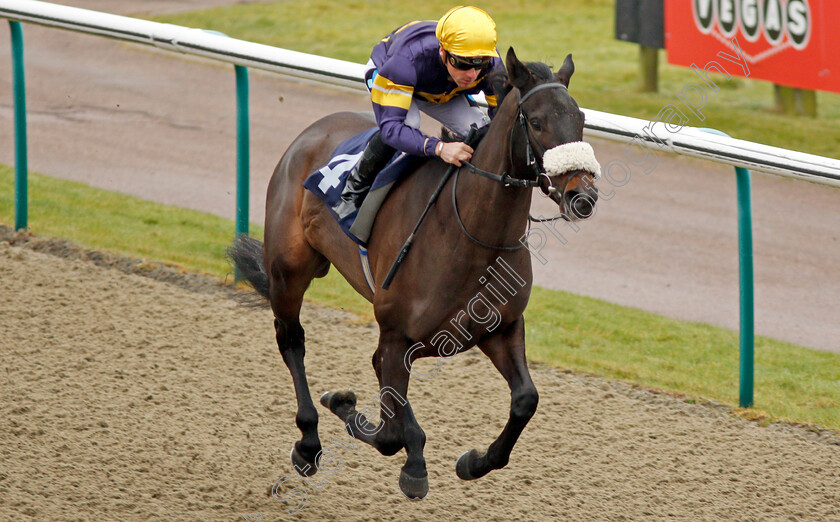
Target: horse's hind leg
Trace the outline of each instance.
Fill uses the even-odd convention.
[[[304,292],[315,275],[323,275],[329,264],[318,254],[311,250],[306,263],[297,263],[294,268],[286,261],[277,261],[266,264],[269,278],[269,293],[270,301],[275,317],[276,338],[281,355],[291,374],[297,399],[297,412],[295,421],[302,434],[302,439],[295,443],[291,455],[292,462],[299,475],[310,476],[317,472],[317,458],[322,449],[317,430],[318,414],[311,397],[304,366],[305,348],[305,336],[299,318]]]
[[[466,480],[480,478],[495,469],[499,469],[507,465],[512,450],[521,433],[536,410],[539,396],[529,374],[525,356],[524,327],[524,320],[522,317],[498,334],[483,340],[478,344],[482,351],[487,355],[509,384],[511,391],[511,403],[508,421],[501,434],[490,446],[485,453],[480,453],[474,449],[460,456],[456,465],[456,471],[459,478]]]

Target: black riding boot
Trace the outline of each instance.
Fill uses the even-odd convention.
[[[386,166],[396,150],[386,144],[381,140],[381,135],[378,131],[368,142],[358,163],[349,174],[345,187],[341,195],[341,200],[334,209],[340,218],[346,216],[361,205],[377,173]]]

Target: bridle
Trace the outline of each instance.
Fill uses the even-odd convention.
[[[551,82],[538,85],[519,99],[516,119],[521,126],[525,140],[526,164],[534,171],[535,179],[524,179],[512,177],[505,172],[500,175],[489,172],[479,168],[467,161],[462,161],[472,173],[478,174],[501,183],[505,186],[522,187],[540,187],[545,195],[549,195],[555,192],[556,188],[552,186],[548,174],[539,166],[531,144],[532,130],[522,106],[527,99],[537,92],[552,88],[568,89],[563,83]],[[513,149],[512,146],[509,150],[509,161],[513,166]],[[511,127],[511,144],[515,126]],[[547,181],[547,185],[543,185],[543,181]],[[544,153],[546,147],[542,147]]]
[[[548,89],[560,88],[568,90],[564,84],[557,82],[552,82],[537,85],[519,99],[516,119],[521,127],[525,142],[526,165],[533,170],[535,177],[531,179],[524,179],[512,177],[505,171],[500,175],[479,168],[467,161],[461,161],[470,172],[498,182],[507,187],[530,188],[539,187],[543,194],[550,197],[559,190],[552,185],[550,177],[540,165],[535,154],[531,142],[533,131],[523,108],[523,103],[530,97],[537,92]],[[514,251],[523,248],[525,244],[521,243],[511,246],[491,245],[476,238],[468,232],[460,217],[456,197],[456,189],[460,168],[455,173],[452,192],[452,201],[456,219],[463,233],[473,242],[483,247],[493,249],[505,251]],[[509,163],[513,166],[513,134],[517,125],[513,125],[510,132]],[[573,175],[565,176],[561,192],[561,201],[565,211],[566,202],[562,198]],[[561,216],[550,218],[534,218],[529,215],[529,227],[531,221],[536,222],[554,221],[563,217],[561,212]],[[540,145],[545,154],[545,149],[534,136],[534,142]]]
[[[501,183],[505,186],[522,187],[540,187],[548,197],[558,191],[552,186],[550,178],[536,160],[531,143],[528,120],[523,110],[522,105],[530,96],[539,91],[551,88],[557,88],[568,89],[561,83],[552,82],[539,85],[530,90],[525,96],[521,97],[518,103],[517,119],[522,127],[526,143],[526,157],[527,163],[535,173],[535,178],[530,180],[511,177],[506,172],[500,175],[478,168],[466,161],[461,162],[472,172]],[[463,233],[474,243],[489,249],[508,251],[515,251],[524,247],[525,243],[520,242],[515,246],[491,245],[476,238],[467,231],[460,217],[457,205],[456,194],[458,175],[461,169],[450,165],[431,197],[414,228],[395,258],[382,284],[382,289],[388,289],[398,269],[410,250],[421,224],[432,207],[453,173],[455,177],[452,184],[452,202],[456,219]],[[510,137],[509,160],[513,166],[513,133],[516,126],[512,125]],[[565,193],[566,187],[572,175],[566,177],[561,195]],[[536,220],[531,217],[531,221],[550,221],[558,218]],[[548,183],[543,186],[544,179]],[[563,200],[564,211],[566,204]]]

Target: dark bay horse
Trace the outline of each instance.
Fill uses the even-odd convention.
[[[360,294],[372,302],[380,333],[372,364],[379,382],[381,411],[376,425],[355,409],[356,399],[352,391],[325,393],[320,401],[343,421],[349,434],[390,456],[405,448],[407,457],[398,482],[403,493],[410,498],[423,498],[429,490],[424,455],[425,436],[406,397],[412,364],[417,358],[447,356],[478,346],[508,382],[511,392],[509,419],[498,438],[483,452],[472,450],[460,456],[456,464],[457,476],[468,481],[505,466],[517,439],[537,408],[538,394],[526,367],[524,315],[532,282],[531,259],[521,240],[527,229],[532,186],[539,185],[555,201],[566,220],[584,219],[593,213],[597,194],[592,173],[583,170],[555,173],[542,171],[542,159],[548,149],[582,140],[584,116],[567,89],[574,67],[570,54],[555,75],[545,64],[520,62],[511,48],[507,53],[500,108],[472,159],[475,167],[489,173],[506,174],[505,183],[462,170],[450,179],[416,235],[416,241],[389,288],[371,291],[366,282],[355,243],[342,232],[322,201],[301,186],[305,177],[327,163],[331,152],[344,140],[372,126],[370,119],[354,113],[340,113],[325,117],[305,130],[291,145],[278,164],[269,185],[266,205],[265,244],[243,236],[230,248],[230,255],[246,279],[271,303],[279,351],[291,374],[297,398],[296,424],[303,435],[292,450],[292,461],[298,473],[308,476],[316,473],[322,448],[317,430],[318,414],[310,394],[304,367],[304,331],[298,319],[303,297],[313,278],[324,277],[332,264]],[[448,167],[437,159],[425,163],[394,187],[378,213],[368,245],[371,273],[379,286]]]

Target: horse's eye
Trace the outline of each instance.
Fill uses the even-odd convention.
[[[535,119],[533,119],[529,121],[531,126],[535,131],[539,131],[541,130],[541,126],[539,120]]]

